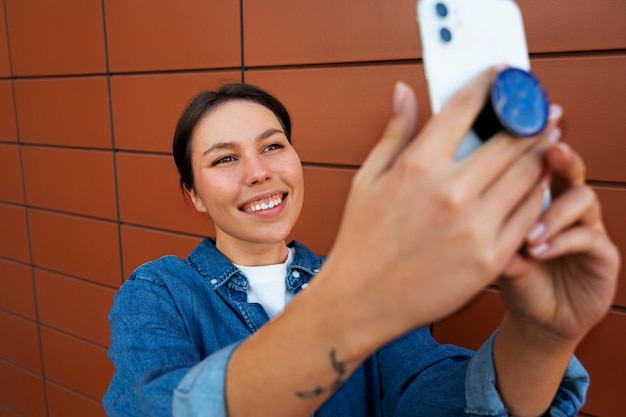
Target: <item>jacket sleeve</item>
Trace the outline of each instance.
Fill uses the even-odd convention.
[[[234,346],[227,347],[203,358],[190,336],[167,288],[157,281],[133,275],[122,286],[115,298],[109,317],[111,332],[111,345],[107,354],[115,367],[115,373],[103,400],[105,411],[109,417],[173,417],[174,394],[181,381],[187,381],[179,388],[179,394],[184,397],[190,395],[189,381],[201,377],[202,389],[212,395],[203,415],[219,417],[226,417],[224,391],[226,365]],[[194,414],[183,414],[188,417]]]
[[[474,416],[509,416],[496,389],[496,379],[493,361],[493,334],[476,352],[450,345],[441,345],[432,339],[429,330],[424,328],[412,332],[381,350],[379,354],[379,362],[382,390],[382,407],[384,416],[457,416],[461,415]],[[572,358],[556,395],[551,405],[548,415],[576,417],[578,409],[583,403],[589,381],[587,373],[576,359]]]

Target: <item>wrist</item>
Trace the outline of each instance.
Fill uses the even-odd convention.
[[[564,354],[572,355],[582,337],[578,338],[565,337],[558,332],[553,331],[537,324],[528,322],[527,320],[519,319],[510,314],[506,314],[502,322],[498,332],[505,332],[510,339],[516,341],[516,346],[525,349],[531,349],[548,355],[553,354],[559,355]]]
[[[358,358],[363,361],[381,347],[406,331],[400,321],[390,319],[397,315],[390,311],[385,295],[371,286],[371,281],[364,277],[361,271],[357,272],[350,270],[352,264],[348,262],[333,262],[333,258],[329,257],[324,266],[307,290],[308,294],[317,314],[315,319],[319,326],[324,328],[330,340],[334,340],[337,345],[350,358]],[[346,277],[357,277],[350,280]]]
[[[493,348],[493,356],[496,375],[496,386],[505,405],[512,415],[527,416],[542,415],[548,408],[554,398],[572,356],[577,343],[571,340],[564,339],[558,335],[527,323],[518,321],[506,314],[495,337]]]

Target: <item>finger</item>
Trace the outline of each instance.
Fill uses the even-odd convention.
[[[372,178],[377,176],[391,165],[396,157],[411,139],[415,138],[417,127],[417,103],[414,92],[411,87],[401,81],[395,84],[393,99],[393,110],[394,114],[387,124],[385,130],[381,139],[368,155],[361,168],[359,175],[364,178]]]
[[[526,252],[535,259],[544,260],[556,258],[568,254],[588,252],[596,252],[600,253],[605,246],[602,242],[607,239],[605,233],[592,228],[581,226],[568,229],[559,234],[549,241],[526,247]]]
[[[523,276],[527,273],[531,265],[527,258],[524,257],[523,254],[516,254],[509,262],[502,271],[500,279],[500,283],[502,286],[502,282],[507,282],[506,278],[511,278]]]
[[[532,190],[504,220],[501,225],[498,238],[501,245],[504,250],[512,254],[516,253],[523,244],[526,237],[529,231],[536,222],[541,210],[544,194],[547,187],[546,183],[540,183]]]
[[[498,218],[502,218],[505,222],[509,215],[520,206],[531,192],[539,186],[544,170],[541,147],[536,146],[531,148],[526,152],[522,154],[500,175],[494,179],[492,184],[485,188],[482,199],[483,210]],[[535,219],[540,215],[540,204],[538,210],[534,213]],[[541,197],[547,185],[542,183],[542,190]]]
[[[558,143],[546,150],[545,154],[545,158],[548,165],[553,174],[553,190],[556,196],[570,185],[577,184],[585,184],[586,169],[582,158],[569,146],[565,143]]]
[[[549,207],[542,216],[541,220],[531,230],[527,237],[528,244],[535,245],[548,240],[562,231],[576,224],[579,224],[598,229],[603,230],[600,205],[595,192],[588,186],[579,185],[569,189],[566,193],[553,200]]]
[[[412,143],[407,151],[422,161],[438,164],[443,160],[451,160],[461,140],[470,129],[476,117],[486,101],[490,85],[498,71],[498,67],[492,67],[482,72],[460,90],[451,98],[438,115],[431,118],[420,133],[420,140]],[[414,152],[415,147],[420,152]]]
[[[471,193],[483,193],[488,186],[499,176],[517,159],[534,147],[539,147],[542,151],[552,143],[557,142],[561,136],[561,131],[557,126],[561,119],[563,112],[559,105],[551,105],[548,124],[542,133],[535,138],[527,139],[516,138],[503,132],[495,135],[477,150],[459,163],[464,171],[459,186]]]

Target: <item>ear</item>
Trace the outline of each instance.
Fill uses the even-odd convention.
[[[195,207],[198,211],[203,213],[207,213],[208,211],[205,205],[201,199],[196,193],[193,189],[188,189],[190,188],[185,187],[185,191],[187,192],[190,197],[191,200]]]

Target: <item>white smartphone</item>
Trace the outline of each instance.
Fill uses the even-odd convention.
[[[521,12],[513,0],[417,0],[417,18],[422,46],[423,60],[428,87],[432,113],[437,114],[454,93],[483,70],[494,65],[503,64],[529,71],[530,65]],[[455,157],[461,159],[476,149],[483,143],[474,132],[470,130],[457,149]]]

